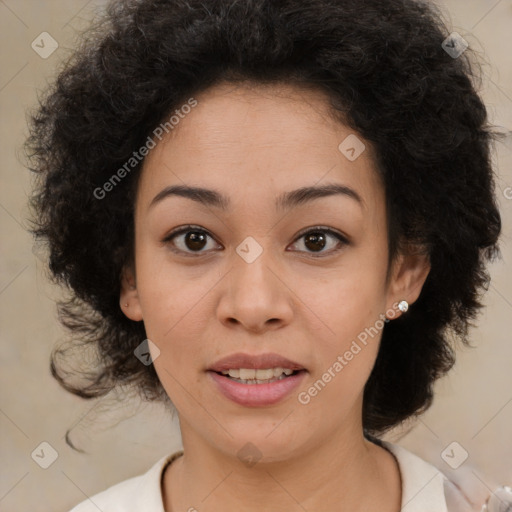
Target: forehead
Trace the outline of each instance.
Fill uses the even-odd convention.
[[[225,191],[225,196],[265,201],[292,189],[335,182],[357,190],[365,205],[377,204],[382,201],[383,188],[375,167],[372,147],[350,128],[334,118],[330,110],[328,97],[321,91],[284,84],[266,85],[221,83],[194,97],[197,102],[196,106],[181,115],[177,123],[150,152],[145,160],[139,187],[140,200],[147,204],[164,188],[170,185],[193,185]]]

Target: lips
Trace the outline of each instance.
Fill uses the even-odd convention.
[[[299,387],[306,377],[307,371],[303,370],[286,377],[281,380],[277,380],[267,383],[255,384],[241,383],[220,374],[214,371],[208,371],[207,376],[209,380],[220,393],[226,398],[237,405],[245,407],[264,407],[273,406],[284,400],[289,399],[293,393]]]
[[[268,353],[252,355],[244,353],[235,353],[221,359],[208,368],[209,371],[220,372],[232,369],[238,369],[242,368],[249,369],[262,369],[277,368],[290,369],[296,371],[301,370],[305,370],[304,366],[296,362],[274,353]]]

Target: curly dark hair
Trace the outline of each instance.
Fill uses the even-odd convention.
[[[31,232],[49,246],[49,269],[55,282],[67,286],[70,296],[59,302],[60,321],[75,335],[71,342],[81,352],[94,347],[98,358],[81,371],[64,370],[63,362],[69,362],[66,350],[58,346],[51,354],[51,371],[65,389],[84,398],[101,397],[120,385],[138,391],[146,401],[167,399],[153,366],[142,365],[132,352],[146,338],[144,324],[127,319],[119,308],[120,278],[123,266],[133,263],[134,225],[133,209],[141,161],[110,192],[106,201],[92,192],[103,186],[171,113],[188,99],[222,81],[267,84],[285,83],[316,88],[327,93],[332,113],[375,147],[378,170],[385,185],[390,263],[406,244],[428,251],[431,269],[419,297],[408,313],[386,324],[376,362],[364,391],[363,426],[368,435],[380,435],[408,418],[423,413],[432,403],[434,382],[455,364],[454,340],[470,346],[468,328],[482,306],[480,293],[491,281],[485,264],[501,253],[497,244],[502,227],[496,201],[490,151],[493,134],[485,107],[477,92],[474,52],[470,47],[457,57],[449,54],[443,42],[449,37],[441,11],[433,3],[404,0],[117,0],[93,23],[30,117],[26,151],[37,181],[31,200],[33,215]],[[80,373],[82,381],[72,381]]]

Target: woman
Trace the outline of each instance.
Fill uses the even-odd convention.
[[[86,398],[101,397],[117,386],[134,386],[145,399],[172,404],[178,413],[184,450],[162,458],[146,474],[123,482],[79,504],[73,511],[106,510],[132,511],[305,510],[453,511],[476,510],[463,493],[434,467],[398,445],[378,439],[382,434],[431,406],[433,383],[455,363],[448,333],[453,332],[466,344],[469,322],[481,307],[480,292],[490,281],[485,265],[497,255],[501,222],[495,199],[486,109],[470,81],[474,71],[462,41],[448,33],[432,6],[410,0],[216,1],[125,0],[110,3],[107,14],[64,69],[33,119],[29,146],[39,180],[32,202],[35,213],[34,234],[49,242],[51,272],[74,293],[61,307],[62,322],[98,351],[101,361],[80,385],[61,370],[57,350],[52,361],[52,373],[67,390]]]

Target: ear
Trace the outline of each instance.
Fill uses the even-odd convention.
[[[124,267],[121,276],[120,307],[124,314],[130,319],[136,321],[141,321],[143,318],[141,306],[136,285],[134,272],[132,267]]]
[[[395,261],[392,275],[388,287],[388,292],[386,310],[391,309],[395,310],[397,318],[402,314],[395,305],[402,300],[406,300],[410,306],[418,299],[425,281],[431,268],[428,252],[424,247],[413,246],[409,245],[405,253],[401,253]]]

